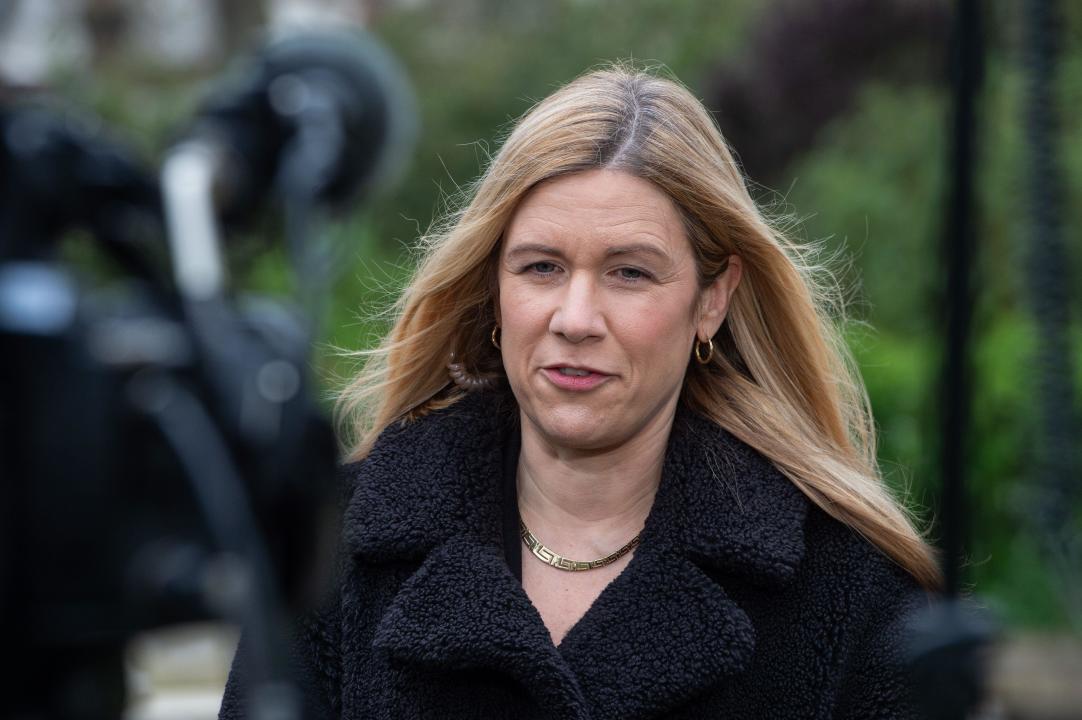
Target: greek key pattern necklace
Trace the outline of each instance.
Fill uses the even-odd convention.
[[[557,569],[574,572],[594,569],[610,565],[638,546],[640,538],[639,533],[626,544],[614,552],[602,558],[590,561],[577,561],[566,558],[556,553],[547,547],[531,532],[520,518],[520,530],[523,541],[534,556],[543,562]]]

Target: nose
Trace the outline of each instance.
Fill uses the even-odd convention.
[[[554,311],[550,321],[550,331],[574,343],[579,343],[589,339],[604,337],[605,327],[597,284],[588,273],[573,273],[568,282],[564,285],[560,294],[558,304]]]

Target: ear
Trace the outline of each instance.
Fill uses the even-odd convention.
[[[712,281],[710,285],[702,290],[700,297],[700,310],[696,329],[698,339],[705,342],[716,334],[720,328],[728,312],[731,299],[740,281],[742,274],[742,263],[741,258],[735,255],[729,255],[727,269]]]

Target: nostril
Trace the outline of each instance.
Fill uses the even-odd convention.
[[[596,317],[590,317],[582,315],[573,315],[566,313],[558,313],[553,316],[553,320],[550,326],[550,331],[567,339],[572,342],[580,342],[587,339],[604,335],[604,324]]]

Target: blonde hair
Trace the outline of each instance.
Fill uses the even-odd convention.
[[[718,349],[709,365],[689,364],[682,401],[764,455],[818,506],[865,537],[929,589],[941,586],[934,553],[882,481],[876,460],[874,424],[866,391],[842,337],[829,314],[832,283],[819,283],[816,269],[799,248],[769,224],[758,209],[721,134],[700,102],[678,82],[628,67],[615,66],[585,74],[547,97],[521,118],[474,187],[471,201],[423,239],[423,259],[397,304],[394,328],[377,349],[357,354],[367,359],[362,370],[344,389],[336,406],[351,460],[364,457],[384,428],[456,402],[463,392],[448,383],[449,352],[472,373],[494,377],[500,374],[500,358],[488,339],[495,320],[493,268],[502,234],[519,202],[530,189],[547,179],[592,168],[620,169],[652,182],[670,197],[682,215],[704,286],[723,272],[732,253],[743,259],[743,277],[733,296],[725,323],[713,339]]]

